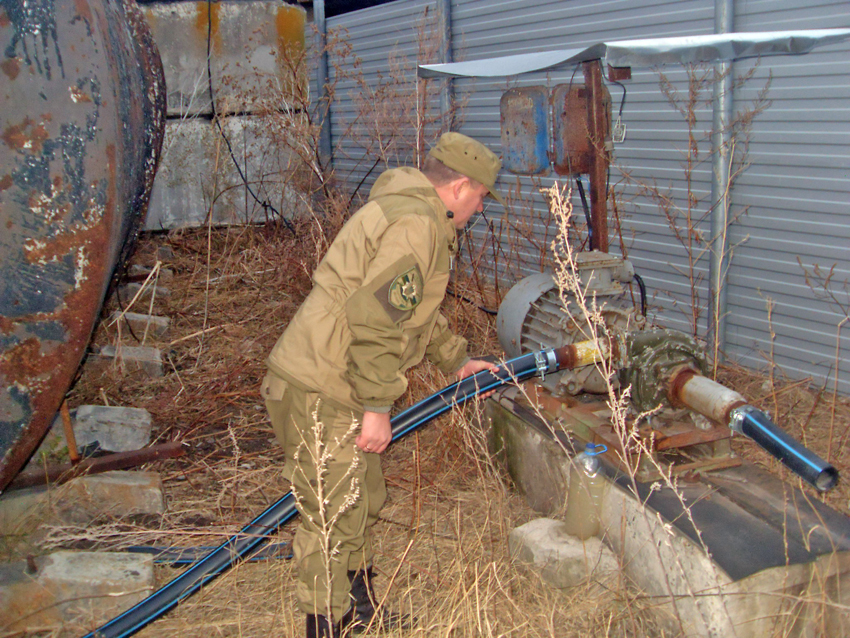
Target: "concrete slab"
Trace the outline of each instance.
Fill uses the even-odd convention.
[[[25,630],[29,632],[61,629],[70,624],[80,623],[85,626],[95,626],[124,611],[144,599],[154,587],[153,561],[151,556],[125,553],[59,551],[33,560],[0,565],[0,618],[4,619],[4,630],[13,632]]]
[[[121,346],[117,348],[112,345],[101,346],[99,351],[89,359],[88,365],[95,367],[100,366],[119,365],[129,373],[140,372],[151,377],[158,378],[163,376],[163,366],[160,349],[146,346]]]
[[[222,129],[239,163],[238,171],[215,124],[207,120],[173,120],[166,123],[164,150],[153,189],[145,224],[146,230],[155,230],[202,226],[210,222],[215,225],[256,223],[271,220],[274,214],[270,208],[264,209],[246,189],[240,170],[251,185],[252,192],[262,201],[267,201],[287,219],[306,211],[305,195],[291,186],[304,167],[297,155],[289,152],[275,129],[266,118],[246,115],[223,118]]]
[[[276,0],[219,3],[191,2],[146,4],[143,9],[162,58],[167,90],[168,116],[211,114],[207,58],[212,72],[212,84],[218,112],[251,112],[254,101],[258,99],[269,82],[281,88],[302,83],[305,79],[293,76],[293,60],[303,52],[305,44],[306,13],[303,8]],[[212,42],[208,56],[208,41]]]
[[[152,418],[148,411],[140,408],[89,405],[82,405],[75,410],[74,431],[78,446],[82,447],[97,442],[104,451],[121,452],[137,450],[149,444],[151,437]]]
[[[146,334],[158,337],[164,336],[170,328],[170,318],[161,316],[131,312],[124,312],[114,311],[110,318],[110,323],[121,323],[124,330],[126,330],[128,326],[139,339]]]
[[[57,524],[85,524],[103,515],[119,517],[135,514],[161,514],[165,510],[161,478],[157,472],[114,471],[101,474],[77,478],[59,486],[29,488],[7,492],[0,495],[0,534],[21,535],[29,533],[46,522]]]
[[[558,588],[569,588],[580,584],[590,579],[603,583],[617,578],[619,566],[616,558],[600,539],[594,537],[583,541],[567,533],[565,522],[548,518],[539,518],[512,530],[509,536],[509,547],[511,556],[518,561],[528,564],[539,570],[543,579]]]
[[[606,467],[608,482],[601,504],[602,535],[619,558],[624,574],[658,603],[653,608],[659,622],[673,635],[706,638],[733,636],[745,638],[779,635],[788,638],[814,638],[827,635],[850,635],[850,523],[846,517],[755,467],[742,467],[719,471],[694,481],[680,481],[676,491],[663,483],[642,483]],[[487,403],[494,452],[506,460],[513,480],[535,509],[550,516],[562,511],[567,492],[562,483],[569,478],[570,457],[554,437],[553,426],[517,404],[517,391],[511,388]]]

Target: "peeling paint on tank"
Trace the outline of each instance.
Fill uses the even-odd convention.
[[[131,0],[0,0],[0,49],[7,58],[0,81],[10,98],[0,117],[0,140],[8,150],[0,156],[0,223],[4,229],[0,249],[0,421],[0,491],[9,482],[49,426],[82,357],[116,264],[127,254],[143,217],[160,151],[164,120],[164,86],[159,56],[140,11]]]

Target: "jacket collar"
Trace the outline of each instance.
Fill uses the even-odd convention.
[[[420,171],[411,167],[402,167],[388,170],[381,174],[370,191],[369,200],[388,195],[397,195],[414,197],[426,201],[429,205],[429,209],[437,226],[441,229],[445,237],[451,255],[457,254],[458,244],[457,230],[452,221],[447,215],[448,211],[428,178]]]

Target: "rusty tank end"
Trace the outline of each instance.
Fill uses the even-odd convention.
[[[165,85],[160,57],[140,11],[132,0],[0,0],[0,187],[0,491],[11,481],[43,437],[66,393],[83,356],[116,267],[128,255],[144,217],[160,153],[165,121]]]

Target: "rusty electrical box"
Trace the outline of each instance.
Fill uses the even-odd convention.
[[[593,104],[590,98],[590,92],[585,85],[563,84],[555,87],[552,93],[552,103],[554,114],[554,159],[554,168],[556,173],[560,175],[586,174],[591,172],[596,151],[605,153],[605,138],[611,127],[611,97],[606,87],[602,86],[601,107],[602,122],[595,124],[593,114]]]

